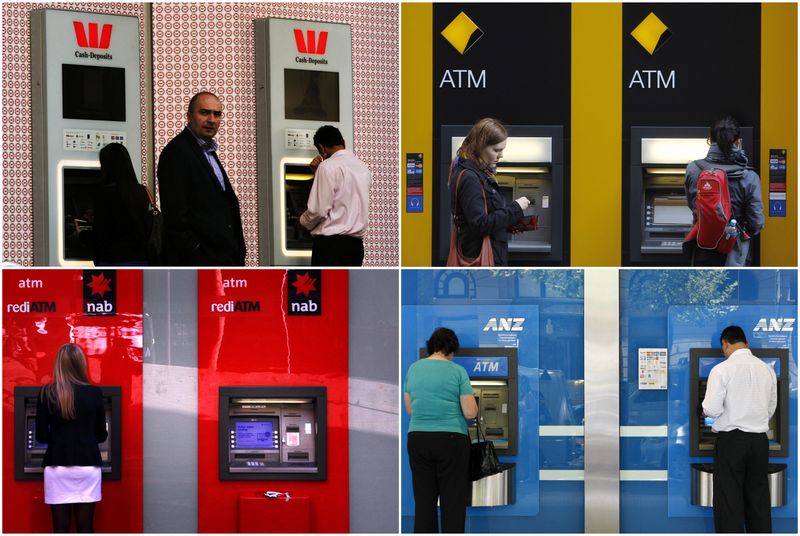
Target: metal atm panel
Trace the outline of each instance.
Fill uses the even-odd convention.
[[[307,164],[319,153],[313,142],[313,135],[322,125],[333,125],[340,130],[348,149],[353,149],[353,109],[352,30],[347,24],[273,18],[255,20],[257,163],[258,169],[259,211],[264,217],[259,218],[260,265],[309,265],[311,256],[311,235],[299,223],[299,212],[305,209],[312,182],[306,175],[314,176]]]
[[[85,244],[81,245],[75,233],[76,225],[88,231],[91,224],[84,215],[68,212],[76,196],[93,203],[92,195],[86,195],[95,178],[88,180],[85,171],[99,169],[99,149],[111,142],[121,143],[128,148],[137,178],[141,179],[141,160],[138,156],[141,148],[141,85],[139,47],[139,20],[135,17],[46,9],[31,11],[31,105],[32,117],[34,252],[34,265],[92,266]]]
[[[691,211],[688,207],[685,191],[685,174],[688,163],[705,157],[708,150],[708,127],[635,127],[631,129],[631,147],[630,190],[627,227],[628,231],[628,264],[679,265],[688,264],[682,249],[683,239],[693,224]],[[753,132],[752,127],[743,127],[741,131],[744,149],[748,157],[752,158]]]
[[[527,216],[536,214],[540,220],[538,229],[509,236],[509,265],[564,264],[566,255],[564,244],[567,235],[564,199],[565,195],[563,126],[538,126],[506,125],[509,136],[503,159],[497,164],[496,177],[500,192],[508,204],[523,195],[531,199],[531,205],[523,212]],[[434,221],[434,244],[433,265],[444,265],[448,254],[451,228],[451,194],[446,181],[452,161],[472,125],[442,125],[441,130],[441,171],[435,195],[435,205],[438,209]]]
[[[705,395],[708,375],[712,367],[726,359],[720,348],[691,348],[690,353],[690,409],[692,410],[690,420],[690,456],[713,456],[716,435],[711,429],[714,420],[700,417],[700,406]],[[769,422],[769,457],[788,457],[790,437],[788,424],[789,402],[789,349],[751,348],[753,354],[773,366],[776,371],[778,398],[776,410]]]
[[[219,480],[327,480],[327,409],[325,387],[219,387],[219,447]]]
[[[39,480],[43,478],[44,469],[41,465],[48,445],[37,443],[35,436],[36,414],[37,399],[42,388],[41,386],[17,386],[14,390],[14,432],[15,436],[14,471],[16,480]],[[121,386],[100,386],[104,398],[108,436],[105,442],[99,444],[102,463],[101,469],[103,480],[121,480]]]

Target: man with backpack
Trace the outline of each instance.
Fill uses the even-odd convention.
[[[759,176],[748,164],[748,160],[741,146],[741,137],[739,125],[733,118],[727,117],[715,122],[710,129],[709,140],[711,145],[705,159],[688,163],[686,171],[685,187],[688,205],[692,212],[694,225],[684,240],[684,250],[690,258],[692,266],[746,266],[750,264],[750,240],[762,230],[764,223],[763,207]]]

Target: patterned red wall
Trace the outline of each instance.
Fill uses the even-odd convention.
[[[116,2],[74,3],[57,2],[41,3],[3,2],[2,7],[2,98],[3,122],[2,148],[3,164],[2,174],[3,226],[2,259],[27,266],[33,266],[33,223],[31,106],[30,45],[30,11],[37,9],[53,9],[135,16],[139,18],[140,38],[144,33],[144,4]],[[141,113],[142,121],[140,154],[143,178],[146,178],[146,153],[144,119],[144,90],[141,94],[142,109]],[[140,39],[140,72],[144,77],[144,48]],[[133,157],[134,148],[129,148]]]
[[[252,3],[230,4],[202,2],[194,3],[157,3],[153,5],[153,56],[155,156],[185,125],[185,108],[191,95],[200,90],[214,91],[224,102],[226,113],[218,138],[221,146],[220,155],[240,199],[248,251],[247,265],[258,263],[258,230],[257,195],[254,35],[252,19],[272,16],[347,23],[353,28],[354,130],[356,154],[372,169],[374,180],[371,193],[371,222],[365,245],[365,266],[396,266],[399,261],[399,221],[398,214],[399,168],[397,162],[399,140],[399,11],[397,3],[282,3]],[[3,198],[4,202],[3,259],[26,265],[32,265],[32,219],[29,44],[29,11],[34,8],[53,7],[77,10],[142,15],[142,4],[27,4],[3,3],[3,105],[5,125],[3,137]]]

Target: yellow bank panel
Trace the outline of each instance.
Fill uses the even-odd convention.
[[[761,266],[797,266],[798,225],[797,212],[798,208],[797,171],[797,98],[798,94],[797,77],[797,4],[764,4],[762,6],[761,29],[761,122],[762,130],[761,137],[760,172],[765,208],[765,225],[761,240]],[[787,196],[786,217],[769,217],[769,184],[768,180],[769,164],[769,149],[787,149],[786,192]]]
[[[622,214],[621,154],[622,130],[622,4],[577,4],[572,5],[571,172],[571,266],[619,266],[621,261]]]
[[[401,15],[401,51],[402,55],[401,76],[401,176],[403,181],[401,205],[401,266],[430,266],[432,250],[432,119],[432,4],[403,3]],[[423,154],[423,213],[406,213],[405,155],[412,152]]]

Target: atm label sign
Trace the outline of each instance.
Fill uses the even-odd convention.
[[[80,21],[72,21],[77,43],[80,48],[109,49],[113,26],[112,24],[103,24],[102,27],[96,22],[85,23]]]
[[[795,318],[763,318],[758,321],[752,332],[764,331],[762,332],[792,332],[794,329]]]
[[[505,357],[456,357],[453,361],[466,369],[470,377],[508,377],[508,359]]]
[[[524,318],[503,318],[491,317],[483,328],[483,332],[492,331],[509,331],[516,332],[523,331],[523,324],[526,319]]]

